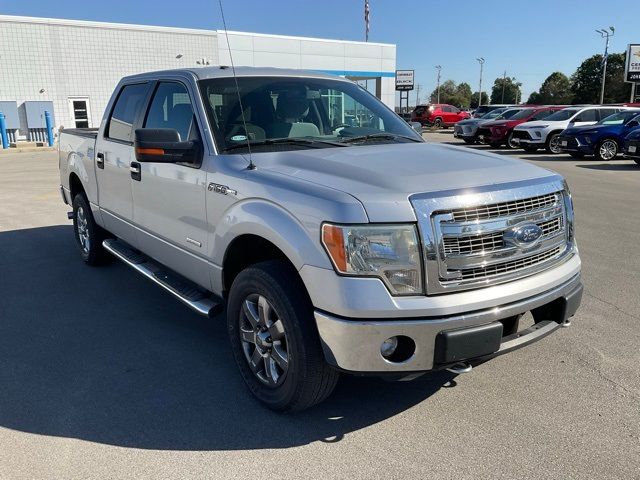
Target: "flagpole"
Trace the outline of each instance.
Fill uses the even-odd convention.
[[[364,0],[364,9],[365,31],[365,42],[368,42],[369,29],[369,25],[370,9],[369,0]]]

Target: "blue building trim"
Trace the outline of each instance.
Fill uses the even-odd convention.
[[[331,70],[312,70],[317,72],[330,74],[342,76],[365,77],[380,77],[395,78],[395,72],[386,72],[364,71],[353,71]]]

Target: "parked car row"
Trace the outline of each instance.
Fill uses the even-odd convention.
[[[604,161],[613,160],[620,152],[640,164],[640,109],[626,106],[604,105],[600,106],[540,106],[500,107],[492,110],[480,117],[463,120],[454,125],[454,137],[462,139],[467,143],[471,144],[480,142],[498,148],[504,145],[512,149],[521,148],[528,152],[534,152],[543,148],[549,154],[567,153],[576,158],[591,156]]]

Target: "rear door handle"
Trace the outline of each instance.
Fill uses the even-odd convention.
[[[96,155],[96,164],[98,168],[103,169],[104,169],[104,155],[102,152],[98,152]]]
[[[131,162],[130,165],[130,172],[131,178],[137,181],[141,181],[141,167],[140,163],[136,162]]]

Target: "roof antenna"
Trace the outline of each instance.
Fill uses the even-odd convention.
[[[251,149],[247,127],[247,121],[246,123],[245,113],[237,80],[236,73],[231,50],[226,22],[223,9],[222,0],[218,0],[221,15],[228,49],[230,57],[230,61],[234,80],[241,112],[241,116],[245,133],[247,144],[249,161],[248,170],[253,170],[256,168],[252,161],[252,156]]]

